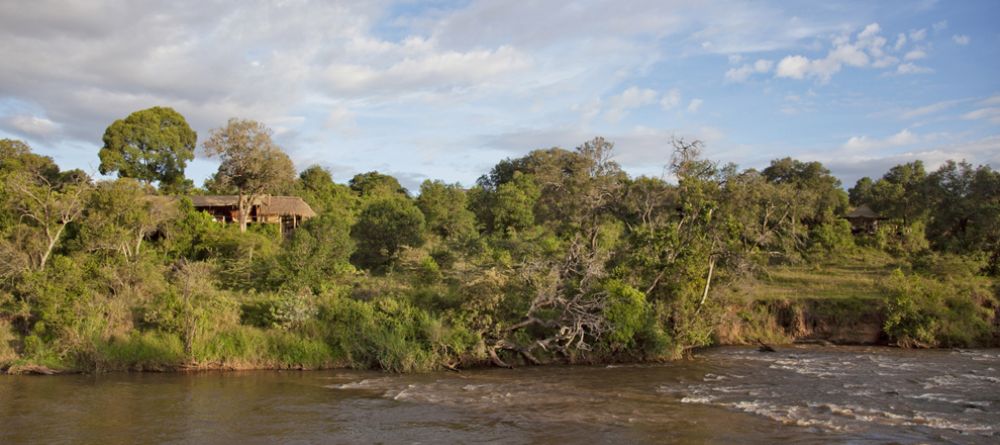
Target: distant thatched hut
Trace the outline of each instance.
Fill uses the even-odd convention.
[[[298,227],[305,220],[317,215],[307,203],[298,197],[290,196],[264,196],[254,200],[250,207],[248,221],[253,223],[280,224],[280,230],[285,233]],[[195,209],[207,212],[220,222],[230,223],[239,221],[239,195],[204,195],[190,197]]]
[[[856,208],[844,216],[851,224],[853,234],[873,234],[877,231],[878,225],[878,221],[886,219],[875,212],[867,205],[861,205]]]

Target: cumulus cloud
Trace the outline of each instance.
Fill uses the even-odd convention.
[[[886,53],[887,39],[880,35],[881,27],[876,22],[868,25],[855,35],[852,41],[851,35],[839,35],[832,40],[832,45],[825,57],[813,59],[803,55],[789,55],[780,60],[775,71],[775,77],[797,79],[814,78],[822,83],[826,83],[845,66],[860,68],[868,67],[885,68],[897,64],[899,59]],[[897,39],[896,48],[902,48],[906,42],[906,36],[900,35]]]
[[[756,73],[758,74],[767,73],[771,70],[774,64],[773,61],[764,59],[759,59],[752,64],[745,64],[739,67],[729,69],[725,74],[725,78],[727,82],[744,82],[752,75]]]
[[[904,60],[910,61],[923,59],[927,57],[926,52],[922,49],[918,48],[910,51],[905,54]]]
[[[929,73],[933,71],[929,68],[922,66],[917,65],[913,63],[904,63],[897,66],[896,74],[904,75],[909,74],[914,74]]]
[[[703,100],[699,98],[695,98],[690,101],[690,102],[687,107],[688,111],[693,113],[699,111],[703,104]]]
[[[46,118],[42,117],[27,115],[14,115],[5,120],[9,126],[21,133],[30,136],[45,138],[53,134],[59,127],[56,123]]]
[[[660,105],[663,110],[668,110],[672,109],[677,106],[681,103],[681,93],[677,88],[673,88],[664,93],[660,101]]]
[[[776,77],[786,77],[796,79],[803,79],[809,71],[809,68],[811,63],[809,59],[800,55],[796,55],[792,56],[787,56],[781,60],[778,64],[776,72]]]
[[[906,45],[907,41],[907,39],[906,34],[902,33],[898,33],[897,38],[893,48],[895,51],[899,51]]]
[[[614,96],[610,99],[610,106],[605,116],[610,122],[618,122],[625,116],[628,110],[641,107],[655,103],[658,96],[657,91],[651,89],[632,86],[623,91],[621,94]]]
[[[907,129],[904,129],[899,132],[883,139],[873,138],[866,136],[855,136],[850,138],[843,144],[842,148],[853,151],[872,150],[909,145],[916,143],[920,140],[918,136]]]
[[[967,35],[953,35],[952,40],[957,44],[962,46],[967,45],[971,42],[971,38]]]

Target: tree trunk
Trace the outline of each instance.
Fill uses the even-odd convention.
[[[710,288],[715,263],[715,259],[711,258],[709,262],[709,268],[706,282],[703,294],[695,313],[698,314],[702,308],[707,298]]]
[[[248,209],[251,206],[246,202],[246,198],[242,190],[240,190],[238,200],[239,216],[240,232],[246,232],[247,227]]]
[[[50,256],[62,233],[65,226],[64,225],[60,225],[54,236],[49,236],[47,248],[40,260],[39,270],[43,270],[46,265],[47,261]]]

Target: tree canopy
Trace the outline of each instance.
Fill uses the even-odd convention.
[[[220,187],[231,187],[237,190],[239,196],[239,216],[241,231],[246,231],[250,207],[254,201],[267,193],[273,192],[292,183],[295,177],[294,165],[288,156],[272,139],[272,131],[262,123],[250,120],[232,118],[225,127],[212,130],[209,139],[205,141],[204,146],[209,156],[217,156],[222,160],[219,169],[214,179]]]
[[[171,108],[158,106],[134,112],[125,118],[117,120],[106,129],[103,138],[104,145],[99,152],[100,163],[99,170],[102,175],[117,172],[119,177],[132,178],[146,183],[159,182],[162,188],[173,189],[184,186],[184,171],[188,161],[192,160],[197,143],[197,135],[188,125],[184,117]]]

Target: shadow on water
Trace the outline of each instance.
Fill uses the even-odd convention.
[[[8,376],[0,379],[0,443],[392,443],[491,442],[514,443],[564,442],[609,443],[920,443],[924,442],[995,443],[1000,435],[1000,350],[949,351],[904,351],[884,348],[830,347],[779,348],[778,353],[762,354],[748,348],[722,348],[705,351],[695,359],[664,364],[587,367],[548,367],[402,375],[355,371],[285,372],[217,372],[186,374],[122,374],[45,377]]]

